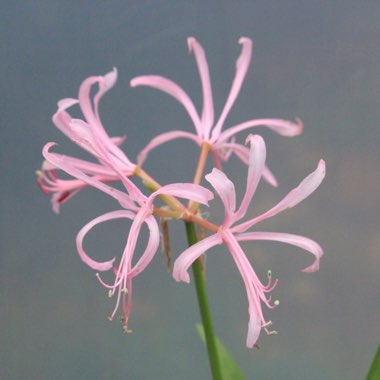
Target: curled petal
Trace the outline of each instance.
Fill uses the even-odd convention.
[[[129,274],[132,270],[132,262],[137,242],[140,232],[142,226],[146,220],[151,218],[150,210],[145,207],[139,210],[134,216],[133,220],[128,237],[127,243],[124,250],[119,266],[118,270],[121,274],[120,277],[124,283],[123,287],[126,287],[127,281],[129,277]],[[141,272],[146,265],[148,265],[158,247],[157,241],[158,240],[154,239],[152,248],[155,249],[146,251],[142,261],[135,269],[135,275]],[[158,232],[158,228],[157,223],[150,222],[149,227],[155,230],[156,234]]]
[[[142,166],[150,152],[157,147],[169,141],[179,138],[184,138],[189,139],[195,141],[198,145],[202,144],[198,136],[194,134],[188,132],[180,131],[169,131],[171,132],[164,133],[157,136],[150,141],[140,152],[137,157],[137,165]]]
[[[210,183],[218,194],[224,206],[225,210],[225,220],[223,224],[225,226],[230,226],[233,222],[232,218],[234,214],[236,206],[236,196],[235,187],[233,183],[223,172],[218,169],[214,168],[211,173],[210,173],[205,176],[206,180]]]
[[[156,221],[154,217],[150,216],[143,221],[148,225],[149,232],[149,236],[147,246],[143,254],[138,261],[134,266],[130,272],[128,276],[135,277],[140,273],[145,270],[145,269],[149,264],[153,258],[155,253],[156,253],[160,242],[160,238],[159,229]]]
[[[99,116],[99,102],[102,96],[115,84],[117,77],[117,71],[115,68],[104,76],[95,76],[87,78],[80,86],[78,98],[82,112],[89,126],[89,132],[92,136],[92,140],[97,154],[100,158],[114,167],[116,165],[121,168],[124,166],[134,168],[134,166],[108,135],[104,129]],[[91,89],[94,84],[98,84],[99,88],[95,95],[93,105],[90,96]]]
[[[213,193],[209,190],[202,186],[191,183],[176,183],[163,186],[152,194],[150,196],[147,204],[152,205],[153,201],[157,196],[162,194],[169,195],[186,199],[191,200],[197,203],[208,205],[208,202],[214,198]]]
[[[106,91],[107,92],[113,86],[116,81],[117,77],[117,70],[114,68],[112,72],[108,73],[104,76],[96,76],[90,77],[83,81],[80,87],[79,92],[78,98],[81,109],[85,117],[89,124],[98,124],[99,120],[98,107],[99,101]],[[90,94],[91,87],[98,82],[99,88],[94,98],[94,102],[95,110],[91,103]]]
[[[270,129],[283,136],[293,137],[301,134],[303,129],[303,125],[300,119],[296,119],[296,123],[291,122],[286,120],[278,119],[253,119],[229,128],[220,135],[219,142],[224,142],[228,141],[231,137],[242,131],[250,128],[259,127],[266,127]]]
[[[238,241],[262,240],[282,242],[288,244],[296,246],[305,250],[311,253],[315,256],[315,260],[313,264],[302,270],[305,272],[316,272],[319,268],[319,264],[320,260],[323,255],[323,251],[319,244],[312,240],[308,238],[302,236],[284,233],[270,232],[248,232],[234,235]]]
[[[173,97],[182,104],[188,113],[196,129],[198,136],[202,136],[202,128],[200,119],[192,101],[183,89],[174,82],[166,78],[159,76],[149,75],[137,77],[131,80],[130,84],[132,87],[141,86],[148,86],[165,92]]]
[[[229,95],[220,117],[212,132],[212,140],[216,140],[220,136],[222,128],[227,116],[231,109],[239,93],[250,63],[252,51],[252,42],[249,38],[241,37],[239,42],[242,46],[242,50],[240,55],[236,63],[236,70],[235,77],[232,84]]]
[[[203,96],[203,109],[201,119],[202,124],[204,127],[204,139],[208,139],[210,131],[214,121],[214,109],[212,91],[209,70],[204,50],[197,40],[193,37],[189,37],[187,41],[188,45],[189,51],[194,53],[196,60],[201,80]]]
[[[228,149],[233,153],[244,163],[248,165],[249,161],[249,149],[245,146],[241,144],[235,143],[224,143],[220,145],[220,149]],[[263,168],[262,175],[263,179],[270,185],[274,187],[278,187],[278,183],[277,180],[271,170],[270,170],[265,164]]]
[[[99,86],[99,90],[96,94],[94,98],[94,101],[96,116],[99,120],[99,114],[98,110],[99,106],[99,102],[103,95],[110,89],[115,85],[118,76],[117,69],[114,67],[112,71],[106,74],[102,77],[100,77]]]
[[[263,214],[236,227],[236,232],[243,232],[255,224],[261,221],[271,217],[289,208],[293,207],[302,201],[306,198],[316,190],[323,180],[325,176],[325,164],[324,160],[320,160],[316,170],[310,174],[295,188],[288,193],[278,204],[268,211]]]
[[[209,249],[214,246],[222,244],[222,240],[219,234],[214,234],[210,236],[189,247],[183,252],[180,255],[176,260],[174,264],[173,271],[173,276],[176,281],[183,281],[189,283],[190,281],[190,277],[188,273],[188,270],[195,260],[203,254]]]
[[[234,220],[238,220],[244,217],[248,209],[254,194],[261,178],[266,158],[266,147],[263,139],[258,135],[251,135],[246,139],[251,143],[249,158],[248,176],[247,178],[246,191],[240,206],[234,217]]]
[[[249,307],[249,318],[247,338],[246,343],[247,347],[252,348],[259,336],[261,330],[262,324],[265,324],[265,320],[262,313],[261,300],[263,300],[267,305],[269,302],[265,296],[265,288],[258,278],[241,247],[232,233],[228,230],[223,232],[223,240],[227,246],[239,270],[246,288]]]
[[[68,108],[78,103],[78,99],[67,98],[59,101],[57,105],[58,109],[54,115],[53,114],[52,120],[56,127],[70,139],[72,140],[76,137],[71,129],[70,124],[72,119],[70,115],[66,110]]]
[[[291,208],[298,204],[306,198],[316,190],[324,179],[326,173],[325,164],[325,160],[320,160],[316,170],[310,174],[300,183],[298,187],[289,192],[287,196],[280,203],[287,206],[285,207]]]
[[[83,120],[77,119],[72,119],[70,123],[70,127],[75,136],[74,141],[87,150],[88,150],[93,153],[94,149],[95,144],[94,137],[94,136],[88,123],[84,122]]]
[[[109,261],[101,262],[96,261],[89,257],[83,248],[83,239],[92,228],[96,225],[110,220],[123,218],[134,219],[135,215],[134,213],[126,210],[121,210],[107,213],[96,218],[84,226],[79,232],[76,239],[77,248],[79,255],[83,262],[92,268],[98,271],[106,271],[112,268],[115,258]]]
[[[76,166],[76,161],[71,161],[71,157],[66,156],[54,153],[52,153],[49,151],[52,146],[57,145],[54,143],[49,143],[44,146],[43,150],[43,154],[46,160],[50,162],[54,166],[61,169],[70,175],[74,177],[83,181],[89,185],[102,191],[119,201],[122,206],[128,209],[134,210],[136,207],[134,203],[128,195],[116,189],[109,186],[94,178],[87,175],[81,170]]]

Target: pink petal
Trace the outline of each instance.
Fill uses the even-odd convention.
[[[236,63],[236,70],[235,77],[232,84],[229,95],[223,110],[219,119],[213,130],[212,135],[212,140],[215,141],[220,136],[221,130],[228,114],[230,111],[239,93],[250,63],[252,51],[252,41],[248,38],[243,37],[238,41],[242,46],[242,50],[240,55]]]
[[[81,180],[90,185],[106,193],[112,197],[119,201],[122,206],[128,209],[135,209],[136,207],[128,195],[97,180],[87,175],[82,171],[75,166],[76,162],[71,161],[70,157],[54,153],[49,152],[49,149],[56,144],[52,143],[49,143],[44,146],[43,151],[43,155],[47,161],[74,177]]]
[[[212,91],[209,70],[204,50],[197,40],[192,37],[190,37],[187,39],[189,51],[194,53],[196,60],[201,80],[203,96],[203,108],[201,120],[202,124],[204,128],[203,133],[203,139],[208,140],[209,138],[210,130],[214,122],[214,109]]]
[[[263,286],[257,276],[242,249],[231,232],[227,230],[228,231],[223,231],[223,241],[227,246],[238,268],[244,282],[246,289],[249,307],[249,321],[246,345],[251,349],[256,342],[260,333],[262,324],[266,322],[262,314],[261,299],[266,300],[263,290]]]
[[[246,191],[240,206],[238,210],[234,216],[235,221],[240,219],[244,217],[250,205],[253,196],[261,178],[266,158],[266,148],[265,143],[261,136],[257,135],[251,135],[246,139],[251,143],[249,158],[248,176],[247,178]]]
[[[325,164],[324,160],[320,160],[316,170],[307,176],[297,187],[292,190],[275,206],[271,209],[265,213],[259,216],[236,227],[235,232],[243,232],[255,224],[261,221],[271,217],[289,208],[293,207],[302,201],[315,191],[319,186],[323,180],[325,176]]]
[[[151,217],[151,212],[144,207],[139,210],[137,214],[135,214],[133,220],[128,237],[127,243],[124,250],[119,266],[119,271],[125,274],[123,276],[124,287],[127,287],[126,282],[130,273],[132,269],[132,262],[135,251],[137,240],[139,236],[141,228],[144,222]],[[150,261],[149,261],[153,256],[157,249],[158,245],[156,246],[157,241],[154,238],[153,244],[153,248],[156,247],[156,250],[152,251],[145,252],[147,256],[143,257],[143,264],[139,264],[135,270],[135,275],[137,275],[144,266],[144,264],[148,265]],[[150,223],[150,228],[158,229],[157,223]]]
[[[58,108],[58,112],[65,110],[73,106],[74,105],[79,103],[78,99],[70,98],[65,98],[60,100],[59,100],[57,104]]]
[[[115,85],[118,76],[117,69],[114,67],[112,71],[104,75],[99,82],[99,90],[95,96],[94,101],[96,116],[99,120],[99,114],[98,110],[99,106],[99,102],[103,95],[110,89]]]
[[[58,102],[58,109],[54,115],[53,114],[52,120],[56,127],[69,138],[73,140],[74,136],[70,126],[70,123],[72,119],[70,114],[65,110],[73,105],[78,103],[78,100],[74,99],[66,98],[68,99],[63,99]]]
[[[220,142],[224,142],[228,141],[231,137],[242,131],[250,128],[259,127],[266,127],[270,129],[283,136],[293,137],[298,135],[302,133],[303,127],[301,120],[297,119],[295,124],[289,121],[280,119],[253,119],[229,128],[226,131],[222,132],[218,140]]]
[[[214,150],[212,150],[211,153],[212,161],[215,168],[219,170],[222,170],[222,166],[221,161],[220,154],[218,154],[218,152]]]
[[[264,165],[262,175],[263,179],[270,185],[274,187],[278,187],[278,183],[276,178],[268,166]]]
[[[80,188],[77,188],[79,189],[69,192],[57,192],[51,197],[51,201],[52,207],[54,213],[59,214],[61,205],[63,204],[76,195],[80,190]]]
[[[223,226],[229,226],[233,223],[234,219],[232,219],[235,211],[236,205],[236,194],[234,185],[232,181],[221,171],[215,168],[208,174],[204,178],[211,184],[218,194],[222,202],[225,209],[225,218]]]
[[[149,236],[147,246],[143,254],[138,261],[134,266],[130,272],[128,276],[134,277],[146,269],[149,264],[157,251],[160,241],[160,235],[158,226],[156,221],[154,217],[150,216],[143,221],[148,225],[149,232]]]
[[[107,176],[111,177],[115,177],[115,172],[108,168],[102,165],[98,164],[88,161],[72,157],[70,157],[70,162],[76,167],[84,172],[88,174],[95,175]],[[44,170],[53,169],[53,165],[47,161],[44,161],[49,164],[43,164],[43,168]]]
[[[140,152],[137,157],[137,165],[142,166],[150,152],[157,147],[169,141],[179,138],[186,138],[195,141],[198,145],[202,144],[198,136],[194,134],[182,131],[171,131],[159,135],[152,139]]]
[[[96,76],[87,78],[80,86],[78,98],[82,112],[85,117],[90,129],[89,133],[92,135],[92,142],[96,149],[97,154],[102,159],[109,162],[111,164],[118,165],[120,169],[123,166],[132,167],[134,166],[125,155],[111,139],[105,131],[100,119],[98,109],[100,99],[115,83],[117,76],[117,72],[115,68],[113,71],[103,76]],[[91,89],[94,84],[98,84],[99,88],[94,97],[94,106],[92,103],[90,96]]]
[[[220,150],[228,149],[233,153],[244,163],[248,165],[249,161],[249,149],[245,146],[241,144],[235,143],[223,143],[217,146],[221,146],[216,149],[222,149]],[[264,164],[262,175],[263,179],[270,185],[274,187],[278,187],[278,183],[274,175],[269,168],[265,165]]]
[[[159,76],[149,75],[137,77],[131,80],[130,84],[132,87],[141,86],[147,86],[152,87],[167,93],[173,97],[182,104],[188,113],[195,127],[198,136],[202,137],[202,125],[196,110],[193,103],[189,97],[183,89],[174,82],[166,78]]]
[[[222,244],[222,240],[219,234],[214,234],[210,236],[189,247],[183,252],[180,255],[176,260],[174,264],[173,271],[173,276],[176,281],[183,281],[189,283],[190,281],[190,277],[188,273],[189,268],[197,258],[203,255],[207,250],[216,245]]]
[[[79,144],[82,147],[91,152],[94,152],[94,147],[96,143],[94,139],[94,135],[88,123],[84,122],[83,120],[77,119],[72,119],[69,124],[72,132],[73,132],[74,136],[73,140]]]
[[[110,138],[112,142],[118,146],[122,144],[126,141],[126,136],[119,136],[115,137],[112,137]]]
[[[149,197],[147,204],[152,205],[155,198],[161,194],[169,195],[186,199],[191,200],[197,203],[208,205],[208,202],[214,198],[213,193],[209,190],[202,186],[190,183],[176,183],[163,186],[152,194]]]
[[[117,72],[115,68],[112,72],[108,73],[104,76],[96,76],[90,77],[83,81],[80,87],[78,97],[79,102],[82,112],[89,124],[97,125],[99,121],[98,108],[98,104],[100,99],[114,84],[117,78]],[[96,83],[100,86],[94,98],[94,108],[91,103],[90,96],[90,91],[92,87]]]
[[[319,244],[312,240],[308,238],[301,236],[290,234],[285,233],[267,232],[251,232],[247,233],[243,233],[235,235],[236,239],[239,241],[262,240],[283,242],[284,243],[296,246],[305,250],[311,253],[315,256],[315,260],[313,264],[302,270],[305,272],[314,272],[319,269],[319,265],[320,259],[323,255],[323,251]]]
[[[135,214],[129,211],[125,210],[121,210],[107,213],[96,218],[84,226],[79,232],[76,239],[77,248],[79,255],[83,262],[92,268],[99,271],[106,271],[112,268],[115,258],[109,261],[101,262],[96,261],[89,257],[83,248],[83,240],[85,236],[94,226],[100,223],[111,220],[116,219],[123,218],[134,219]]]

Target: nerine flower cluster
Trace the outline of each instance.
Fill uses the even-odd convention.
[[[269,270],[265,284],[260,279],[239,243],[245,241],[265,240],[281,242],[301,248],[314,256],[313,261],[304,271],[313,272],[318,270],[323,251],[316,242],[306,237],[280,232],[257,231],[256,224],[296,205],[309,196],[321,183],[325,175],[325,163],[321,159],[314,171],[305,178],[276,205],[263,214],[253,217],[247,213],[261,178],[276,187],[278,182],[266,165],[266,146],[262,137],[254,133],[257,127],[266,127],[283,136],[297,136],[302,132],[303,126],[299,119],[294,122],[278,119],[252,119],[233,126],[226,125],[226,119],[238,96],[250,63],[252,51],[252,41],[244,37],[239,40],[241,52],[236,62],[236,70],[227,99],[220,115],[215,116],[209,69],[204,50],[195,38],[191,37],[187,40],[189,52],[194,54],[201,82],[203,101],[203,108],[199,113],[184,89],[170,79],[156,75],[146,75],[131,79],[131,87],[144,86],[151,87],[166,93],[178,101],[186,110],[194,127],[193,131],[176,130],[158,135],[143,148],[134,162],[120,148],[125,138],[108,136],[99,114],[99,103],[104,94],[113,87],[117,79],[116,69],[103,76],[89,77],[81,84],[77,98],[66,98],[59,101],[57,110],[52,119],[55,126],[73,142],[89,153],[92,159],[88,161],[56,152],[55,143],[47,143],[43,149],[44,161],[42,168],[38,173],[38,181],[44,193],[51,194],[52,209],[58,213],[62,204],[90,185],[116,200],[119,209],[99,216],[84,226],[79,232],[76,239],[78,253],[83,262],[96,271],[96,276],[102,286],[106,288],[110,297],[115,297],[115,304],[110,320],[121,310],[123,329],[129,331],[128,323],[132,308],[133,281],[151,262],[160,245],[159,218],[196,223],[209,233],[197,243],[177,255],[174,264],[172,273],[175,280],[190,283],[189,268],[195,260],[209,251],[213,254],[218,251],[218,246],[225,245],[240,273],[246,289],[249,317],[246,347],[254,347],[262,328],[267,334],[274,333],[268,329],[271,323],[264,318],[263,306],[273,308],[279,303],[271,300],[270,294],[277,284]],[[142,167],[150,152],[171,140],[181,138],[190,139],[200,147],[199,161],[196,168],[193,182],[161,185],[150,175]],[[95,225],[116,219],[128,219],[132,221],[124,249],[119,258],[113,258],[102,261],[94,260],[83,246],[84,237]],[[246,189],[242,200],[237,201],[234,184],[223,170],[223,163],[235,154],[247,167]],[[208,207],[215,193],[220,199],[226,211],[222,225],[213,224],[212,217],[206,220],[202,217],[201,207]],[[143,225],[150,231],[143,254],[138,258],[134,258],[136,245]],[[140,177],[149,190],[143,191],[130,180],[134,176]],[[82,120],[72,117],[69,110],[74,107],[79,107],[83,115]],[[215,168],[205,176],[204,169],[209,155]],[[113,276],[112,282],[106,282],[101,273],[109,271]],[[237,135],[246,132],[245,144],[237,143]],[[157,207],[155,203],[157,196],[165,203],[165,207]],[[208,182],[209,187],[200,186],[203,177]],[[73,179],[62,179],[61,172],[68,174]],[[122,188],[114,187],[114,183],[122,183]]]

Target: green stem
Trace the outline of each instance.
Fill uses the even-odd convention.
[[[203,270],[203,263],[199,257],[193,264],[192,267],[194,279],[200,312],[204,330],[206,343],[213,380],[223,380],[217,348],[216,340],[209,307],[205,281]],[[189,246],[190,246],[198,242],[197,236],[194,223],[190,222],[185,222],[188,242]]]

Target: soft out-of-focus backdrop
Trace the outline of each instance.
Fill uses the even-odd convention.
[[[40,1],[3,1],[0,6],[1,137],[0,368],[0,379],[188,379],[209,377],[205,351],[193,327],[199,319],[193,287],[175,283],[166,270],[164,254],[158,253],[152,265],[136,280],[134,309],[130,325],[135,333],[123,336],[118,321],[111,323],[106,318],[114,306],[92,272],[79,260],[75,248],[75,236],[79,228],[94,217],[119,207],[104,195],[88,189],[64,206],[60,215],[53,214],[48,200],[36,186],[34,171],[40,167],[42,145],[51,140],[59,143],[60,152],[79,152],[50,122],[58,99],[77,96],[77,88],[87,76],[106,73],[115,66],[120,70],[117,85],[102,101],[101,114],[110,135],[128,135],[124,148],[131,160],[154,135],[172,129],[193,129],[186,113],[172,98],[147,88],[131,89],[128,82],[134,76],[148,73],[166,75],[182,85],[200,108],[201,91],[194,59],[187,54],[186,38],[193,35],[203,43],[209,61],[217,111],[223,106],[234,72],[234,63],[240,51],[237,41],[241,35],[254,39],[253,61],[243,88],[228,121],[229,125],[255,117],[301,118],[306,126],[302,137],[289,139],[261,130],[268,144],[268,162],[280,181],[278,190],[261,183],[251,213],[269,208],[311,171],[322,157],[328,162],[326,181],[310,199],[259,228],[303,234],[317,240],[326,249],[319,273],[305,274],[300,271],[312,259],[301,251],[275,243],[246,244],[246,249],[261,278],[269,268],[281,281],[274,295],[282,301],[278,309],[265,312],[280,335],[260,338],[260,350],[246,350],[247,304],[241,279],[227,251],[213,251],[207,256],[208,284],[217,331],[250,379],[363,379],[380,338],[379,274],[380,262],[379,207],[380,181],[380,4],[376,1],[238,1]],[[169,144],[153,153],[145,166],[162,182],[191,180],[197,151],[190,141]],[[110,257],[120,252],[128,226],[119,222],[99,227],[89,238],[85,246],[98,257]],[[246,170],[237,160],[227,166],[242,193]],[[174,255],[186,241],[181,225],[172,227]],[[217,201],[212,206],[221,213]]]

